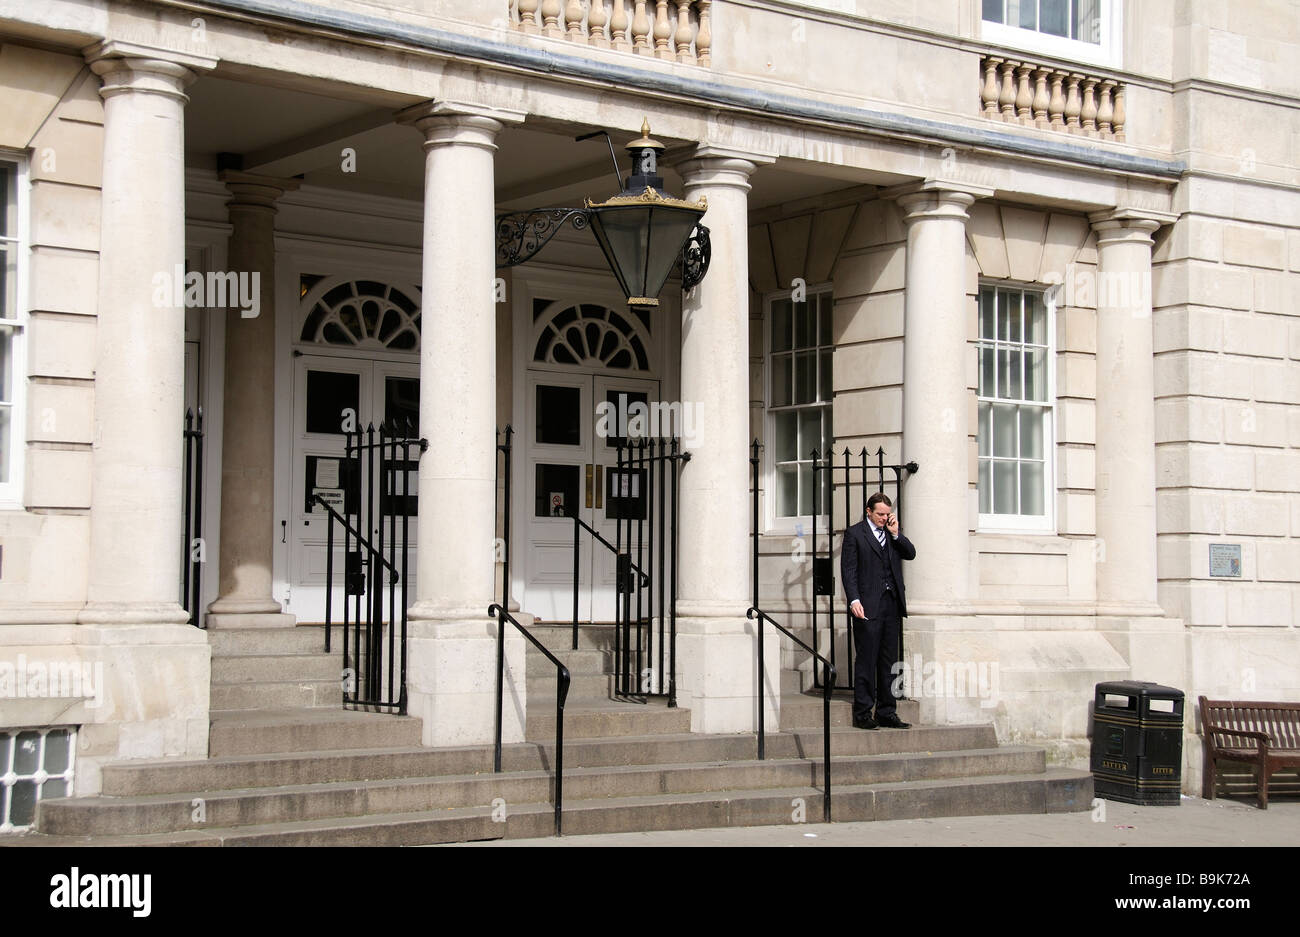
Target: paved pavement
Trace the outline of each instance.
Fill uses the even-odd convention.
[[[1184,795],[1179,806],[1144,807],[1109,801],[1088,813],[994,816],[797,825],[574,836],[556,838],[457,844],[449,848],[571,847],[748,846],[752,847],[879,846],[1288,846],[1300,845],[1300,795],[1273,798],[1266,812],[1241,799],[1208,801]]]

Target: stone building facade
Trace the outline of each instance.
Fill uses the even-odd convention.
[[[555,535],[534,511],[539,465],[600,463],[595,447],[561,460],[534,436],[550,387],[567,387],[581,421],[611,389],[696,407],[689,465],[683,470],[678,694],[698,733],[751,730],[761,696],[779,723],[778,698],[759,691],[750,606],[749,440],[761,439],[760,602],[796,624],[810,611],[811,448],[866,448],[920,466],[906,481],[902,524],[920,553],[909,569],[908,657],[940,668],[996,665],[996,693],[952,695],[916,682],[925,721],[995,723],[1002,739],[1045,743],[1066,764],[1086,758],[1092,685],[1110,679],[1152,680],[1211,697],[1300,699],[1300,3],[1284,0],[1224,4],[1187,0],[713,0],[184,0],[0,0],[0,179],[3,183],[0,458],[0,660],[12,664],[0,731],[77,729],[76,791],[98,792],[98,767],[115,760],[208,754],[211,630],[236,626],[293,627],[322,617],[320,518],[304,505],[306,459],[323,456],[311,389],[343,380],[367,419],[404,404],[432,444],[419,463],[408,690],[427,745],[477,744],[490,738],[498,547],[495,428],[517,426],[511,598],[523,615],[562,619],[563,579],[549,558]],[[612,194],[604,140],[574,141],[596,129],[630,141],[646,121],[667,147],[669,189],[707,202],[713,261],[704,282],[685,295],[672,283],[651,315],[632,317],[590,234],[566,229],[529,265],[495,269],[495,215]],[[206,412],[203,631],[179,605],[185,406]],[[574,315],[640,356],[541,348]],[[25,692],[17,677],[42,664],[88,675],[79,693]],[[807,660],[772,640],[765,685]],[[1189,711],[1184,789],[1197,788],[1200,747]],[[828,513],[836,526],[861,505],[841,486]],[[507,736],[519,737],[524,697],[516,691]],[[507,657],[520,674],[523,639],[509,639]],[[204,290],[189,296],[185,272],[202,274]]]

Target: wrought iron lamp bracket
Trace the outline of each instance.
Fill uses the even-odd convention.
[[[499,215],[496,220],[496,266],[508,267],[525,263],[537,253],[556,235],[566,222],[571,222],[575,231],[589,227],[590,215],[586,208],[558,208],[516,212]]]
[[[681,249],[682,290],[687,293],[702,281],[709,267],[711,256],[711,248],[709,230],[706,226],[697,223]]]

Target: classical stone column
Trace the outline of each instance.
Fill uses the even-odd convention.
[[[297,188],[299,182],[228,171],[220,175],[233,197],[227,204],[232,229],[228,251],[228,270],[241,279],[252,278],[259,305],[255,310],[241,308],[236,297],[226,315],[220,537],[219,598],[209,607],[208,627],[293,626],[293,616],[285,615],[271,593],[273,539],[274,407],[269,404],[274,398],[275,269],[274,219],[278,197]]]
[[[678,166],[688,200],[708,199],[703,223],[710,229],[712,256],[708,274],[683,302],[680,382],[682,403],[694,407],[697,417],[694,438],[684,441],[691,458],[681,471],[678,565],[678,700],[692,711],[692,731],[717,733],[751,731],[756,727],[759,692],[755,623],[745,618],[751,595],[751,520],[749,484],[749,379],[748,180],[759,164],[771,162],[771,158],[702,145]],[[768,674],[763,681],[769,728],[779,719],[779,642],[768,628],[771,643],[764,647]]]
[[[965,211],[978,198],[992,193],[986,189],[940,182],[926,182],[883,193],[898,200],[907,227],[902,462],[917,461],[920,471],[907,479],[905,509],[899,512],[902,527],[917,549],[917,558],[908,564],[906,575],[909,614],[968,613],[969,526],[971,517],[970,450],[968,431],[968,323],[971,309],[966,289]]]
[[[1151,273],[1152,232],[1176,218],[1164,213],[1118,209],[1089,216],[1097,236],[1098,264],[1095,294],[1097,299],[1096,499],[1098,615],[1162,614],[1157,603],[1157,525],[1155,471],[1155,421]]]
[[[522,121],[523,114],[464,104],[432,101],[400,112],[398,120],[415,125],[424,135],[425,173],[422,302],[420,432],[431,444],[420,460],[418,487],[417,597],[410,611],[408,683],[410,714],[423,717],[425,745],[482,744],[494,737],[497,620],[486,616],[495,595],[496,350],[494,180],[495,137],[505,122]],[[503,735],[506,740],[522,740],[524,720],[523,639],[507,624],[507,677]]]
[[[78,620],[88,623],[184,623],[189,618],[179,604],[181,563],[184,297],[176,271],[184,268],[184,217],[183,88],[196,77],[195,70],[213,67],[213,60],[108,40],[87,53],[92,69],[103,78],[104,132],[95,394],[95,428],[88,601]]]

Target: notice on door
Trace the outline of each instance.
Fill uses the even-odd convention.
[[[339,459],[320,458],[316,460],[315,475],[315,485],[322,489],[339,489]]]
[[[565,516],[564,503],[564,492],[550,492],[550,508],[552,517],[561,517]]]
[[[318,496],[341,515],[344,511],[345,493],[343,488],[333,487],[313,487],[313,495]],[[312,513],[326,513],[326,509],[313,499]]]

